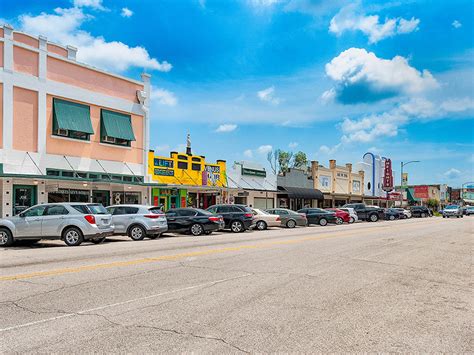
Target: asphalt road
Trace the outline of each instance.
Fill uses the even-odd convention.
[[[199,353],[278,352],[470,352],[474,351],[473,330],[473,244],[474,216],[461,219],[431,218],[337,226],[299,228],[292,230],[276,229],[268,231],[239,234],[223,233],[196,238],[184,236],[134,242],[124,237],[118,237],[99,245],[85,243],[79,247],[67,247],[61,242],[43,242],[34,247],[20,246],[0,250],[0,267],[0,352],[66,353],[75,352],[195,352]]]

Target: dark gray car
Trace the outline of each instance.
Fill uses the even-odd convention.
[[[281,220],[281,227],[293,228],[296,226],[307,226],[307,219],[305,215],[288,209],[280,208],[276,208],[272,209],[265,210],[270,214],[279,215]]]

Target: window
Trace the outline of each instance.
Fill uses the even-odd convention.
[[[105,207],[104,207],[100,204],[88,204],[87,206],[90,210],[92,214],[106,214],[108,213]]]
[[[210,207],[212,208],[208,208],[207,211],[209,211],[211,213],[215,214],[217,211],[217,207]]]
[[[179,216],[188,217],[192,216],[196,216],[197,213],[195,211],[191,210],[179,210],[177,211]]]
[[[230,207],[231,206],[218,206],[217,211],[217,213],[228,213],[233,212]]]
[[[22,213],[21,215],[25,217],[35,217],[42,216],[46,207],[47,206],[39,205],[41,206],[36,206],[29,209]]]
[[[136,141],[134,134],[130,115],[124,114],[118,112],[101,109],[101,130],[100,132],[101,142],[104,143],[123,146],[130,146],[132,141]]]
[[[180,169],[187,170],[188,168],[188,164],[189,163],[185,162],[178,161],[178,165],[177,163],[178,169]]]
[[[74,172],[70,171],[62,171],[61,174],[64,177],[74,177]]]
[[[201,158],[195,157],[193,157],[192,160],[194,162],[201,162]]]
[[[329,176],[321,175],[319,178],[319,180],[321,187],[328,188],[330,187],[330,178]]]
[[[113,212],[114,217],[115,216],[119,215],[123,215],[127,214],[127,211],[125,207],[121,206],[116,206]]]
[[[46,175],[51,176],[60,176],[60,171],[58,170],[47,170]]]
[[[185,160],[187,161],[188,159],[189,158],[185,155],[178,155],[178,159]]]
[[[83,214],[90,214],[90,210],[88,209],[86,205],[72,205],[71,207],[78,211],[79,212]]]
[[[371,184],[372,183],[368,182],[367,187],[368,190],[372,189],[371,188]]]
[[[201,164],[199,164],[193,163],[192,166],[192,170],[195,171],[200,171],[201,169]]]
[[[95,174],[89,173],[89,178],[92,179],[97,179],[98,178],[98,174]]]
[[[90,107],[79,103],[62,100],[63,99],[53,98],[53,120],[52,131],[53,135],[66,137],[79,140],[90,140],[90,135],[94,133],[91,122],[90,115]]]
[[[169,217],[175,217],[177,216],[177,212],[174,210],[170,210],[166,212],[166,216]]]
[[[58,205],[54,205],[52,206],[48,206],[44,214],[46,216],[47,216],[66,215],[70,213],[68,211],[64,206]]]

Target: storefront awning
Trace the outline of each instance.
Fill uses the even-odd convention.
[[[324,197],[321,191],[316,189],[307,188],[295,187],[286,187],[278,186],[278,189],[283,193],[287,194],[289,198],[315,199],[319,200],[323,200],[325,198]]]
[[[131,116],[129,115],[119,113],[102,109],[101,112],[101,136],[106,136],[125,140],[132,141],[136,141],[134,134],[131,122]]]
[[[90,117],[90,110],[89,106],[77,103],[54,98],[53,103],[53,130],[62,129],[90,134],[94,133]]]

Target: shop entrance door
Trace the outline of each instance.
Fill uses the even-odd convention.
[[[36,204],[37,202],[37,187],[34,185],[13,185],[13,215],[16,215],[20,213],[24,210]]]
[[[168,197],[166,196],[160,196],[158,206],[162,207],[163,211],[167,211],[169,209],[168,202]]]
[[[110,204],[110,193],[109,191],[101,190],[96,190],[92,191],[92,202],[95,203],[99,203],[103,205],[104,206],[109,206]]]

